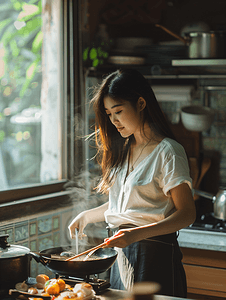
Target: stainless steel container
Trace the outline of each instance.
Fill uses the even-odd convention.
[[[189,58],[225,58],[226,56],[226,31],[212,31],[208,32],[192,32],[185,34],[185,42],[188,46],[188,54]]]
[[[192,32],[186,33],[184,37],[181,36],[173,32],[167,28],[161,25],[157,24],[155,25],[162,29],[169,34],[173,36],[183,42],[188,48],[188,57],[193,59],[200,58],[226,58],[226,31],[220,31],[198,32]]]
[[[205,198],[210,199],[213,201],[214,207],[214,217],[221,220],[226,220],[226,190],[224,189],[220,189],[216,195],[211,195],[213,194],[209,193],[203,191],[195,190],[195,194],[196,194]]]

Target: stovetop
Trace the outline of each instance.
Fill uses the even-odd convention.
[[[88,275],[86,278],[79,278],[67,276],[67,277],[61,275],[61,276],[58,277],[61,278],[68,284],[72,286],[76,285],[75,284],[84,282],[84,281],[92,285],[93,289],[96,293],[97,294],[99,294],[105,290],[110,287],[110,285],[109,281],[102,279],[101,279],[94,277],[90,278]],[[57,279],[57,276],[56,277]]]
[[[217,219],[214,217],[213,213],[208,213],[206,214],[201,216],[197,218],[195,222],[186,228],[197,230],[201,230],[219,232],[226,232],[226,221]]]

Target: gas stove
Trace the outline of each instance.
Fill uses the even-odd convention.
[[[213,231],[218,232],[225,232],[226,234],[226,221],[218,219],[215,218],[213,214],[214,213],[208,213],[206,214],[201,216],[197,218],[195,222],[186,228],[197,230]]]
[[[56,278],[60,278],[62,279],[68,284],[72,286],[79,283],[86,282],[93,286],[93,290],[97,293],[95,294],[100,294],[108,288],[110,287],[110,283],[106,280],[104,279],[100,279],[95,277],[91,278],[88,275],[84,278],[79,278],[68,276],[56,275]]]

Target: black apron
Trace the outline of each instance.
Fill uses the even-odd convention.
[[[187,298],[187,288],[185,272],[181,261],[182,259],[182,254],[178,245],[176,233],[172,233],[143,240],[132,244],[124,248],[115,248],[118,252],[118,257],[111,269],[110,276],[111,289],[127,290],[131,292],[134,282],[140,282],[147,281],[158,282],[161,286],[160,294],[170,296]]]

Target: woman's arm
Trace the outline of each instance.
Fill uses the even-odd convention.
[[[194,202],[191,191],[189,187],[186,183],[184,183],[170,190],[172,199],[174,203],[176,210],[173,214],[162,220],[158,222],[147,225],[129,229],[121,230],[115,235],[125,233],[122,237],[111,241],[108,245],[108,247],[113,247],[115,246],[123,248],[134,242],[140,241],[140,240],[156,236],[163,235],[175,232],[191,224],[195,221],[196,215],[196,210]]]
[[[76,228],[79,230],[78,233],[80,237],[82,237],[84,228],[85,228],[88,223],[92,223],[101,222],[105,220],[104,216],[104,212],[108,209],[108,202],[100,206],[92,209],[88,210],[82,212],[74,218],[71,222],[68,227],[70,234],[71,238],[75,238],[75,230]]]

